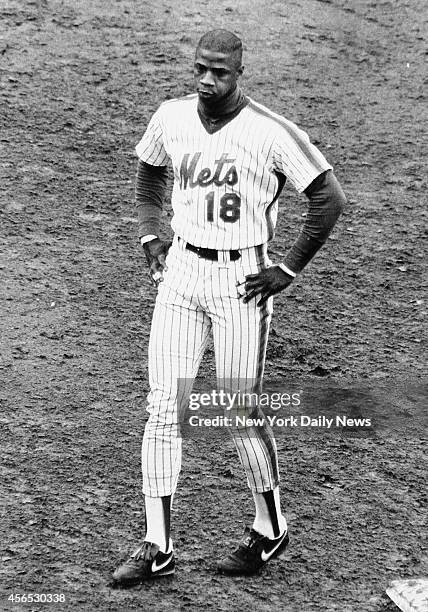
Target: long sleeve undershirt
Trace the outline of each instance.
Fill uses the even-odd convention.
[[[296,274],[302,270],[326,241],[343,209],[346,199],[342,189],[337,179],[330,169],[317,177],[304,192],[309,199],[309,208],[303,226],[296,240],[286,254],[284,264]]]
[[[343,191],[333,172],[329,170],[317,177],[305,191],[305,193],[309,199],[309,208],[302,228],[297,238],[287,253],[283,263],[291,270],[297,273],[302,270],[326,241],[338,218],[346,201]],[[139,234],[140,237],[150,234],[159,236],[160,221],[167,180],[167,166],[153,166],[139,160],[137,168],[135,192]]]
[[[139,160],[138,162],[135,187],[135,200],[138,217],[138,232],[140,238],[146,235],[152,234],[158,236],[160,227],[160,221],[167,181],[167,166],[153,166]]]

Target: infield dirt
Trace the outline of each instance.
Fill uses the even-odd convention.
[[[383,612],[395,609],[383,594],[391,579],[428,575],[422,537],[426,528],[426,459],[421,441],[426,303],[424,276],[423,229],[426,224],[426,152],[423,143],[426,6],[422,1],[314,0],[288,2],[224,1],[113,1],[7,0],[0,7],[2,190],[0,197],[1,400],[1,610],[244,610],[306,612]],[[227,27],[243,37],[245,44],[244,90],[255,99],[290,119],[306,130],[333,165],[349,202],[330,240],[289,291],[277,297],[266,365],[266,381],[282,382],[284,391],[302,391],[311,412],[360,410],[379,419],[369,435],[300,428],[278,433],[283,500],[290,526],[290,547],[284,558],[271,563],[261,575],[250,579],[217,576],[214,562],[234,545],[252,516],[252,500],[230,439],[220,431],[184,439],[184,466],[174,505],[174,537],[178,561],[176,577],[126,591],[110,589],[110,573],[142,537],[143,520],[139,461],[147,388],[147,343],[155,295],[137,239],[133,206],[134,148],[155,108],[165,99],[191,92],[193,49],[201,33],[213,27]],[[278,262],[298,231],[306,208],[305,200],[287,187],[281,197],[278,229],[270,252]],[[12,604],[10,594],[64,593],[65,604]],[[198,382],[214,374],[213,352],[209,348]],[[170,205],[164,215],[165,235],[169,235]]]

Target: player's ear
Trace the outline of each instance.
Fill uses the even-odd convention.
[[[242,64],[237,70],[238,77],[242,76],[243,73],[245,68]]]

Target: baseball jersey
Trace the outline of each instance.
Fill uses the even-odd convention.
[[[153,115],[145,133],[136,147],[137,156],[147,164],[163,166],[171,161],[174,173],[174,183],[171,201],[173,210],[171,225],[176,234],[193,245],[220,250],[242,249],[262,244],[272,239],[277,219],[278,205],[277,197],[285,175],[299,192],[304,191],[319,174],[332,168],[321,153],[310,141],[307,134],[293,123],[249,98],[249,103],[230,121],[218,131],[209,134],[200,120],[197,109],[199,95],[194,94],[164,102]]]

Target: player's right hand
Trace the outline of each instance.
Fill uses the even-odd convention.
[[[158,238],[157,238],[145,243],[143,246],[149,268],[150,276],[153,284],[156,285],[162,280],[163,272],[168,269],[165,262],[168,251],[171,246],[172,242],[168,241],[164,241]]]

